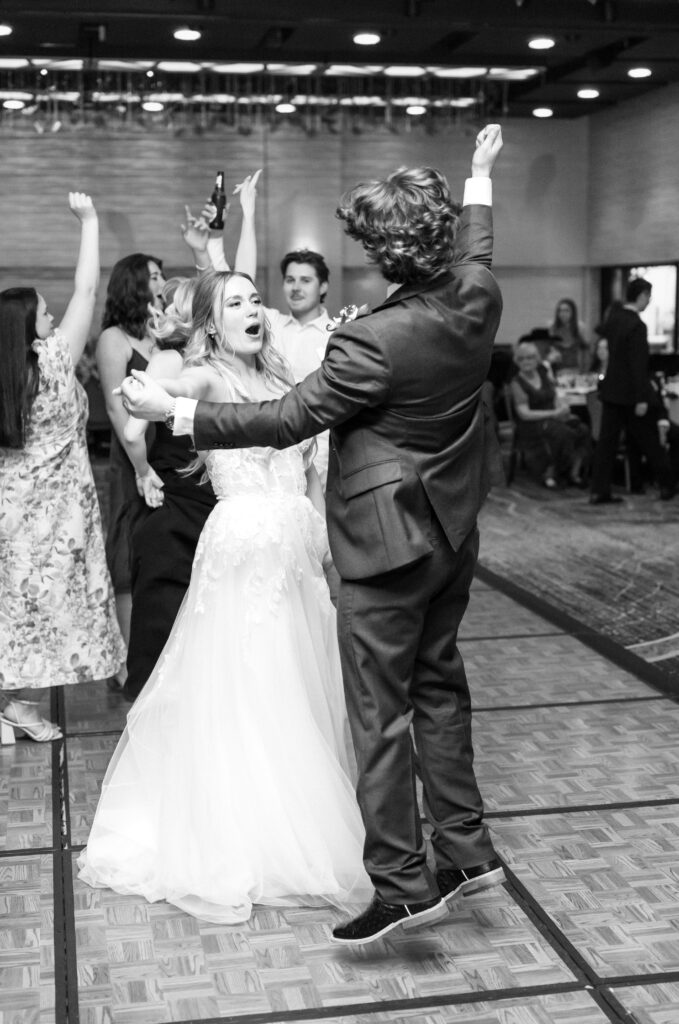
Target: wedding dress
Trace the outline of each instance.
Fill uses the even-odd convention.
[[[315,905],[327,901],[341,907],[369,898],[372,889],[362,863],[364,832],[354,793],[334,614],[321,564],[328,543],[325,522],[305,495],[305,462],[312,455],[308,443],[281,451],[260,448],[210,451],[205,464],[218,500],[199,539],[190,586],[165,649],[144,690],[128,714],[127,725],[108,768],[87,848],[79,857],[80,876],[87,884],[172,903],[195,916],[218,924],[246,921],[254,904],[286,906]]]

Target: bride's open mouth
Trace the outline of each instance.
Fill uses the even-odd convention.
[[[250,325],[245,329],[245,333],[252,337],[256,337],[259,336],[261,328],[260,324],[256,323]]]

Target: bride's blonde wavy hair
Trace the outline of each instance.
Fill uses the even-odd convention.
[[[192,332],[184,354],[184,366],[208,365],[221,374],[225,370],[237,374],[234,364],[235,351],[228,355],[229,341],[223,326],[223,312],[226,286],[233,277],[244,278],[255,288],[254,282],[248,274],[236,271],[218,271],[212,270],[204,274],[197,282],[193,293],[192,312]],[[270,324],[265,316],[264,321],[262,347],[255,357],[255,366],[268,382],[286,391],[294,384],[290,367],[272,345]]]
[[[226,285],[234,276],[243,278],[256,288],[249,274],[235,271],[212,271],[207,272],[198,279],[193,292],[191,336],[184,352],[184,367],[210,365],[220,376],[238,374],[234,361],[235,351],[230,357],[225,350],[229,343],[224,330],[222,313],[224,306]],[[255,367],[273,387],[286,392],[294,383],[289,365],[272,345],[270,324],[265,316],[264,321],[262,347],[255,357]],[[183,476],[192,475],[201,464],[200,459],[196,458],[178,473]],[[210,479],[205,471],[198,482],[205,483]]]

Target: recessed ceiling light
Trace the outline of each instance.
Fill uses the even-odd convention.
[[[591,88],[580,88],[577,93],[578,98],[585,99],[594,99],[598,98],[600,94],[598,89]]]
[[[381,36],[375,32],[358,32],[353,37],[353,42],[358,45],[365,46],[370,46],[375,45],[381,42]]]
[[[539,118],[548,118],[553,116],[553,110],[548,107],[539,107],[532,110],[532,115]]]
[[[406,114],[414,116],[420,116],[426,113],[426,107],[420,104],[412,104],[406,107]]]
[[[41,75],[40,76],[44,77],[48,75],[49,72],[48,72],[47,68],[42,67],[39,73]]]
[[[292,114],[296,112],[296,108],[293,103],[289,102],[281,102],[276,105],[275,109],[277,113],[286,114]]]
[[[0,25],[0,36],[7,36],[13,33],[13,28],[8,24],[4,23]]]
[[[547,50],[553,48],[555,45],[555,39],[548,36],[532,37],[528,42],[529,48],[536,50]]]
[[[650,68],[644,67],[635,67],[629,69],[627,73],[630,78],[640,79],[649,77],[653,74]]]
[[[146,101],[142,103],[142,109],[148,112],[161,112],[164,108],[163,104],[158,101]]]
[[[25,106],[25,102],[21,100],[9,99],[3,102],[3,108],[10,110],[22,110]]]
[[[201,38],[201,31],[184,26],[175,30],[173,34],[175,39],[182,41],[195,41]]]

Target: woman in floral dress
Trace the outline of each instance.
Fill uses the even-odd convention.
[[[119,669],[124,659],[124,647],[116,621],[113,591],[106,566],[99,510],[85,439],[87,399],[73,372],[88,338],[99,275],[98,220],[91,198],[81,193],[69,193],[69,206],[81,224],[81,244],[75,275],[75,288],[61,325],[55,329],[44,298],[32,288],[10,288],[0,293],[0,688],[7,699],[0,713],[2,742],[11,742],[22,732],[38,742],[59,738],[59,727],[40,716],[39,700],[50,687],[108,677]]]

